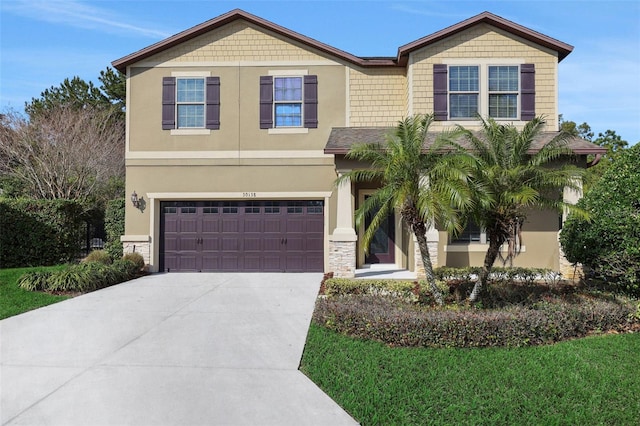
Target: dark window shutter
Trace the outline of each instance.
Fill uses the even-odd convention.
[[[318,128],[318,100],[317,75],[306,75],[304,78],[304,128]]]
[[[448,67],[446,64],[434,64],[433,67],[434,111],[434,119],[438,121],[446,121],[448,117]]]
[[[535,116],[535,68],[534,64],[521,64],[520,68],[521,78],[521,111],[520,116],[522,121],[531,121]]]
[[[220,77],[206,77],[206,109],[205,114],[206,128],[215,130],[220,129]]]
[[[273,127],[273,76],[260,76],[260,129],[266,129]]]
[[[175,77],[163,77],[162,98],[162,130],[175,129],[175,89],[176,81]]]

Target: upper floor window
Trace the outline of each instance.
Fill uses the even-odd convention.
[[[177,78],[176,83],[177,97],[176,95],[177,128],[205,128],[205,78]]]
[[[302,127],[302,114],[303,88],[302,77],[274,77],[274,114],[275,127]]]
[[[478,114],[479,91],[479,66],[451,66],[449,69],[450,114],[451,118],[467,118],[474,117]]]
[[[162,129],[176,131],[195,132],[220,128],[220,77],[178,76],[176,77],[164,77],[162,89]]]
[[[316,75],[290,76],[275,76],[269,75],[260,77],[260,129],[266,129],[281,128],[285,131],[292,130],[318,127],[318,81]]]
[[[434,64],[434,111],[436,120],[475,119],[478,115],[497,119],[530,121],[535,115],[535,64],[506,65],[458,65]]]
[[[518,106],[517,99],[519,92],[519,66],[488,66],[488,76],[489,116],[495,118],[503,118],[516,119],[518,116]]]

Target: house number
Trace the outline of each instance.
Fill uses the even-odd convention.
[[[242,193],[243,198],[255,198],[257,197],[257,193],[255,192],[244,192]]]

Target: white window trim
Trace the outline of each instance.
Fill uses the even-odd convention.
[[[482,117],[489,117],[489,112],[488,70],[489,66],[519,66],[527,62],[524,58],[478,58],[474,59],[456,58],[450,58],[445,62],[448,67],[455,66],[478,66],[479,70],[479,83],[478,114]],[[447,77],[447,84],[448,122],[467,124],[470,122],[480,123],[474,118],[453,118],[450,116],[451,110],[449,97],[450,93],[449,88],[449,71]],[[519,80],[518,89],[517,114],[517,118],[496,118],[496,122],[508,122],[521,121],[520,114],[521,116],[521,80]]]
[[[307,75],[307,71],[302,74],[297,74],[295,70],[284,70],[273,74],[269,73],[273,78],[273,90],[272,113],[273,127],[269,129],[269,134],[300,133],[308,133],[308,128],[304,128],[304,75]],[[276,85],[275,82],[277,78],[300,78],[301,82],[301,98],[299,102],[301,109],[301,121],[299,126],[276,126],[276,105],[281,104],[297,104],[299,101],[276,101],[275,96]],[[299,130],[307,130],[306,132],[301,131]],[[279,130],[277,131],[271,131],[273,130]]]
[[[177,128],[178,117],[177,84],[177,79],[184,78],[205,78],[205,122],[206,120],[206,78],[211,76],[211,71],[175,71],[171,72],[171,76],[176,78],[176,92],[175,115],[176,129],[171,129],[170,134],[173,136],[182,136],[205,135],[210,135],[211,131],[204,126],[195,128]]]

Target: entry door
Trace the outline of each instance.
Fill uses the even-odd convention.
[[[385,263],[395,263],[395,258],[394,254],[395,250],[394,237],[395,224],[393,211],[391,212],[375,233],[370,243],[368,254],[365,257],[365,263],[370,264]],[[365,218],[365,229],[368,229],[372,218],[377,211]]]

